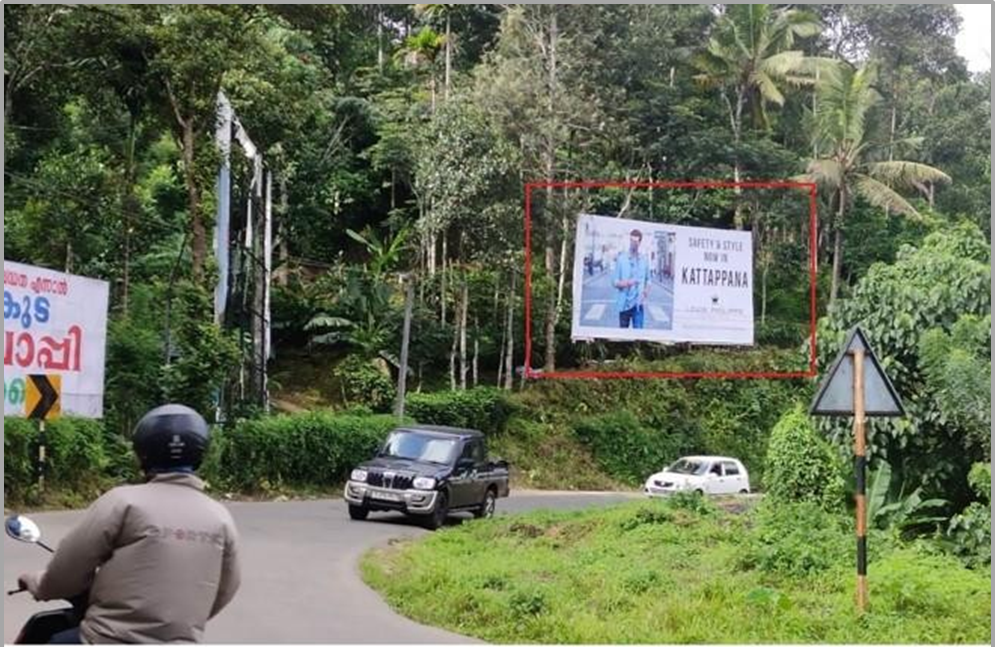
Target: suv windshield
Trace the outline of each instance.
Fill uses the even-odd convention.
[[[670,466],[666,471],[673,473],[684,475],[692,475],[699,476],[704,475],[708,468],[708,464],[703,462],[682,459]]]
[[[388,439],[380,453],[381,457],[392,458],[444,465],[448,465],[453,462],[458,443],[456,439],[449,439],[409,432],[395,432]]]

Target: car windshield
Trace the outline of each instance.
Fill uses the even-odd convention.
[[[673,473],[684,475],[691,475],[700,476],[705,474],[708,468],[708,464],[703,462],[685,459],[681,459],[666,469],[666,471]]]
[[[457,447],[457,440],[409,432],[395,432],[388,439],[380,453],[381,457],[392,458],[444,465],[452,463]]]

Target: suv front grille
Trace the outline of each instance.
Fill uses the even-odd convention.
[[[373,487],[378,487],[396,490],[407,490],[413,487],[414,477],[408,474],[373,472],[368,475],[368,484]]]

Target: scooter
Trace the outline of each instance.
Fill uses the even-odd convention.
[[[31,617],[22,629],[14,644],[42,645],[48,644],[55,635],[79,627],[88,605],[88,596],[86,594],[68,601],[72,607],[38,613]],[[17,541],[36,545],[51,554],[55,551],[43,542],[41,530],[35,522],[24,516],[10,516],[5,523],[5,529],[8,536]],[[22,586],[7,593],[8,597],[25,593],[26,589]]]

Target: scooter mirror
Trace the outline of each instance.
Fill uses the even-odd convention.
[[[23,516],[11,516],[6,520],[5,525],[6,532],[9,537],[18,541],[26,543],[36,544],[40,543],[42,536],[40,528],[35,522],[28,518]]]

